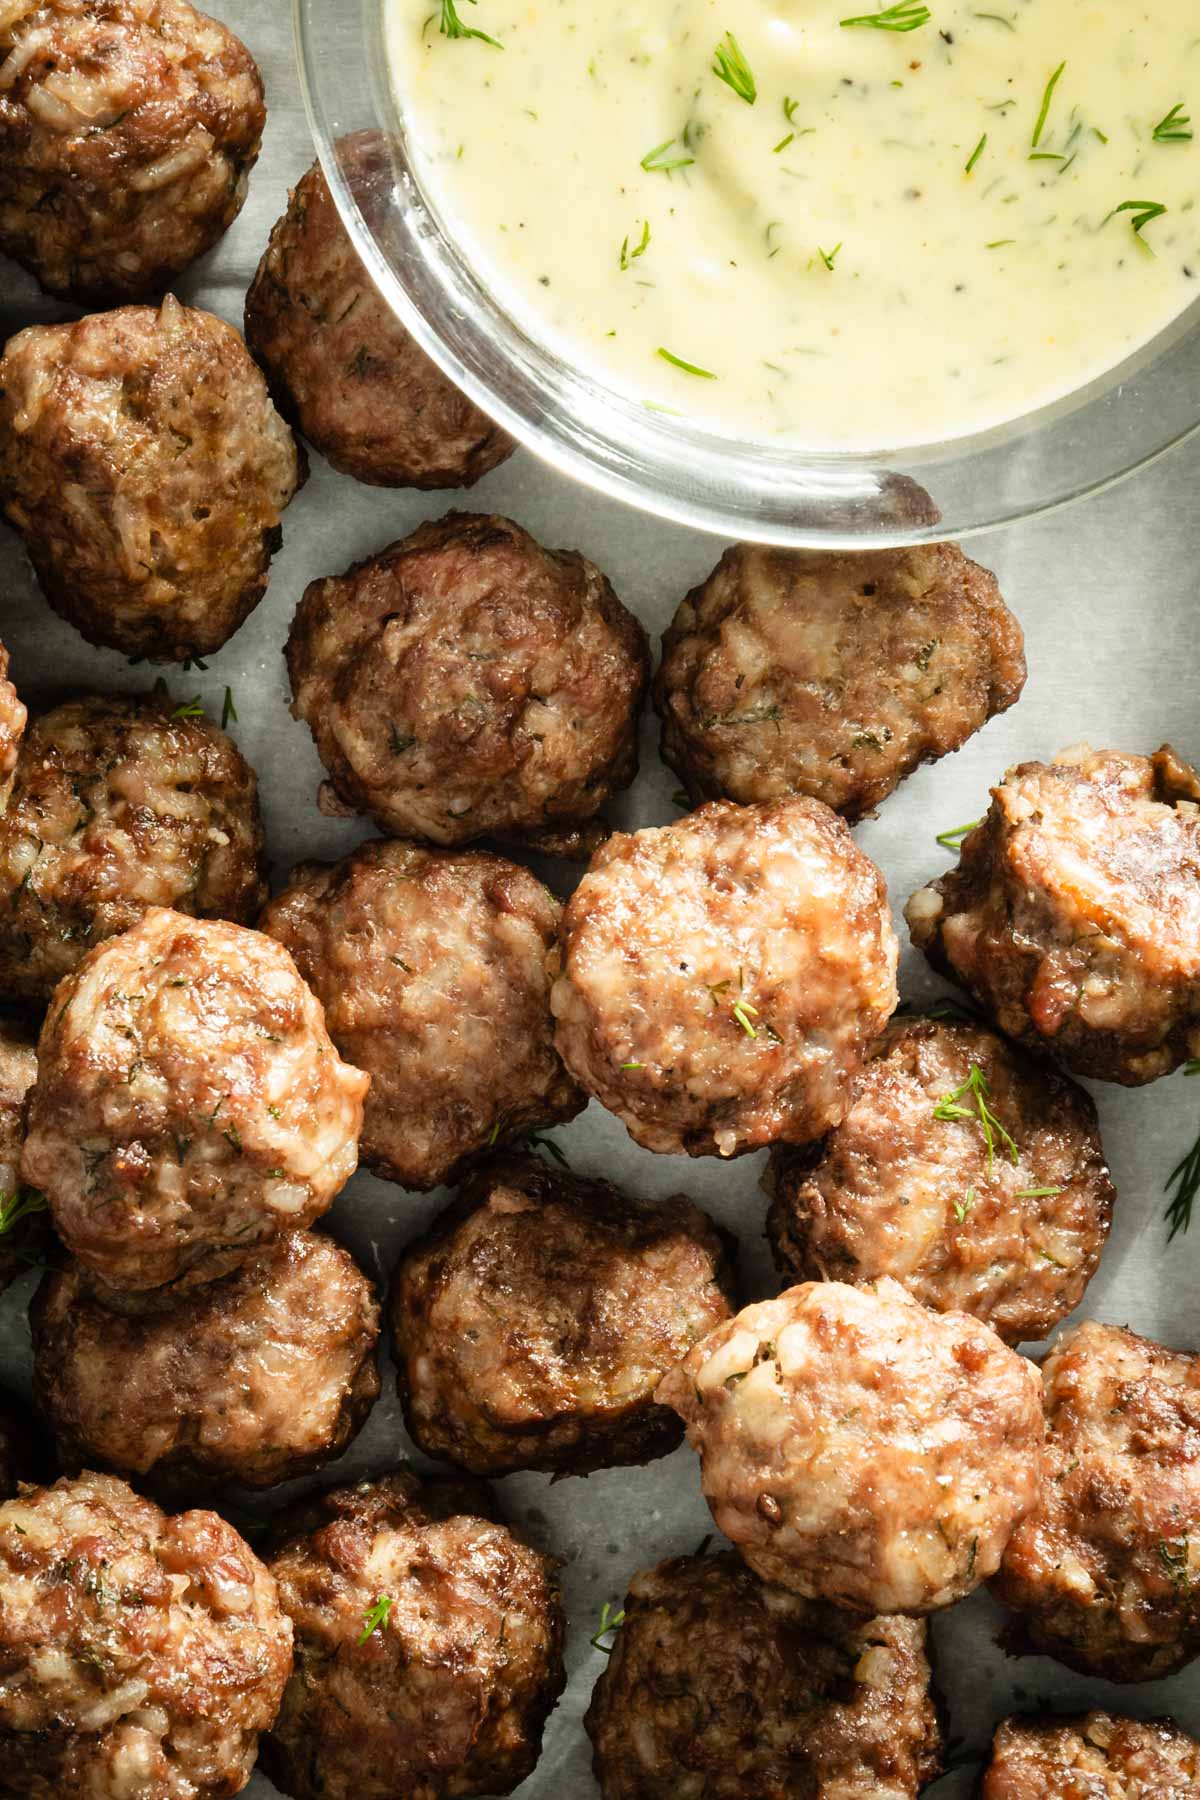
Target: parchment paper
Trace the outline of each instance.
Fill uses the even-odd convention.
[[[935,833],[980,816],[989,784],[1011,763],[1079,741],[1146,752],[1168,738],[1191,760],[1200,760],[1196,628],[1200,550],[1200,441],[1103,496],[1053,518],[976,541],[967,548],[995,570],[1026,631],[1030,676],[1022,702],[951,759],[914,775],[856,835],[886,872],[903,947],[902,994],[914,1000],[941,987],[909,946],[899,911],[911,891],[948,862]],[[334,473],[314,454],[311,480],[284,518],[284,540],[264,603],[203,673],[166,672],[180,699],[199,693],[219,719],[224,685],[231,685],[240,720],[230,729],[259,773],[276,886],[299,857],[340,855],[369,832],[357,823],[322,819],[314,803],[321,771],[306,728],[290,719],[281,646],[304,584],[380,548],[456,502],[509,514],[551,546],[576,546],[597,561],[656,638],[687,588],[707,574],[722,546],[703,535],[664,525],[591,495],[520,452],[467,497],[372,491]],[[712,1527],[688,1449],[642,1469],[602,1471],[584,1480],[517,1474],[497,1484],[510,1516],[562,1557],[570,1628],[568,1689],[549,1724],[540,1766],[520,1791],[523,1800],[595,1794],[581,1716],[605,1658],[589,1646],[603,1600],[619,1601],[634,1570],[695,1546]],[[1112,1239],[1081,1311],[1185,1348],[1199,1346],[1200,1226],[1167,1250],[1162,1185],[1200,1125],[1200,1085],[1176,1076],[1141,1091],[1094,1087],[1119,1199]],[[1144,1716],[1169,1711],[1200,1737],[1200,1670],[1125,1690],[1074,1676],[1046,1658],[1008,1659],[995,1644],[1000,1611],[980,1592],[933,1623],[937,1667],[959,1764],[932,1791],[939,1800],[966,1800],[996,1719],[1013,1708],[1107,1706]],[[213,0],[261,61],[271,116],[244,213],[219,247],[179,283],[180,294],[241,324],[243,295],[273,222],[313,154],[296,83],[288,10],[277,0]],[[620,1125],[596,1105],[556,1135],[577,1171],[605,1176],[648,1198],[684,1190],[739,1235],[744,1299],[777,1291],[762,1239],[761,1155],[724,1163],[655,1156],[635,1148]],[[20,689],[37,700],[67,689],[141,691],[158,673],[89,646],[41,600],[18,540],[0,526],[0,627]],[[327,1221],[383,1285],[405,1244],[446,1201],[357,1175]],[[399,1418],[390,1363],[384,1366],[385,1391],[362,1434],[331,1475],[349,1479],[413,1453]],[[645,725],[642,774],[616,813],[621,825],[668,822],[676,781],[657,759],[656,731]],[[33,321],[71,317],[11,264],[0,263],[0,338]],[[24,1384],[28,1374],[27,1278],[0,1300],[4,1380]],[[297,1483],[256,1504],[265,1512],[303,1486]],[[258,1775],[247,1792],[260,1800],[276,1791]],[[549,872],[561,892],[572,877],[561,864]]]

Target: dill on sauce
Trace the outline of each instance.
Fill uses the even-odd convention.
[[[708,380],[716,380],[717,376],[713,372],[679,357],[666,348],[660,346],[656,352],[657,356],[679,370],[692,376]]]
[[[757,100],[757,88],[754,76],[732,31],[727,31],[724,38],[715,49],[712,72],[740,98],[752,106]]]
[[[651,239],[651,229],[648,220],[645,221],[641,238],[637,245],[631,248],[628,235],[622,243],[619,259],[619,266],[622,271],[627,270],[635,260],[644,255],[649,246]]]
[[[988,141],[988,135],[985,131],[980,138],[965,165],[964,173],[970,175],[978,163],[986,148]]]
[[[1180,102],[1173,106],[1166,116],[1154,127],[1152,135],[1154,141],[1161,143],[1184,142],[1191,141],[1194,136],[1191,126],[1191,119],[1184,109],[1184,103]]]
[[[1043,93],[1041,104],[1031,139],[1031,146],[1035,151],[1040,143],[1048,118],[1055,91],[1066,67],[1066,62],[1064,58],[1050,77]]]
[[[911,32],[928,23],[932,16],[930,10],[918,0],[898,0],[894,4],[874,14],[859,15],[840,20],[839,24],[844,28],[865,27],[902,33]]]
[[[1154,220],[1166,214],[1168,210],[1165,204],[1144,200],[1128,200],[1115,207],[1102,222],[1102,227],[1121,214],[1127,213],[1131,215],[1130,221],[1134,235],[1148,254],[1155,255],[1153,249],[1143,236],[1144,228]]]
[[[456,0],[440,0],[440,8],[439,33],[449,39],[472,39],[484,42],[494,48],[503,49],[503,45],[498,40],[481,30],[464,25],[457,12]],[[477,0],[469,0],[470,4],[475,4]]]
[[[843,243],[839,242],[831,251],[827,251],[818,246],[818,254],[827,271],[834,272],[836,259],[843,247]]]
[[[681,139],[677,136],[664,141],[645,154],[640,162],[641,168],[647,172],[662,172],[667,173],[694,165],[695,158],[689,155],[670,156],[671,149]]]

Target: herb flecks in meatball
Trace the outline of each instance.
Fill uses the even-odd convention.
[[[246,299],[245,328],[248,345],[266,371],[281,410],[337,470],[374,485],[431,489],[470,485],[510,455],[514,443],[441,372],[400,323],[366,271],[344,227],[320,165],[315,163],[290,194],[287,211],[276,223]],[[395,180],[394,162],[382,133],[363,132],[338,142],[338,165],[368,216],[378,194],[390,194]]]
[[[484,1475],[531,1467],[572,1475],[615,1464],[640,1463],[673,1449],[683,1435],[679,1419],[653,1398],[660,1380],[708,1330],[730,1315],[731,1245],[706,1216],[681,1196],[650,1206],[633,1203],[606,1182],[579,1179],[530,1156],[497,1158],[471,1179],[461,1197],[403,1257],[392,1289],[391,1312],[395,1350],[408,1425],[421,1450]]]
[[[909,1618],[860,1619],[761,1582],[731,1553],[677,1558],[634,1576],[608,1664],[596,1685],[585,1723],[593,1744],[595,1774],[605,1800],[803,1800],[835,1792],[839,1800],[912,1800],[941,1770],[941,1731],[931,1694],[925,1622]]]
[[[109,302],[151,295],[217,241],[240,211],[265,122],[262,82],[253,58],[232,31],[181,0],[11,0],[0,13],[0,250],[20,261],[53,293]]]
[[[928,1307],[972,1313],[1012,1343],[1043,1337],[1078,1304],[1096,1267],[1110,1227],[1113,1193],[1091,1098],[1047,1064],[1022,1052],[983,1026],[924,1018],[896,1018],[885,1032],[855,1083],[847,1116],[813,1152],[774,1151],[770,1170],[774,1195],[767,1225],[777,1264],[788,1284],[813,1278],[860,1282],[891,1275]]]
[[[1200,1653],[1200,1357],[1171,1350],[1117,1327],[1089,1320],[1061,1338],[1043,1365],[1047,1430],[1044,1488],[1040,1505],[1014,1533],[994,1586],[998,1597],[1019,1614],[1021,1640],[1085,1673],[1119,1681],[1141,1681],[1170,1675]]]
[[[1148,758],[1083,746],[1061,753],[1049,764],[1027,762],[1009,770],[993,792],[988,814],[963,840],[958,867],[912,896],[905,911],[914,943],[941,970],[966,988],[1007,1035],[1042,1048],[1075,1073],[1134,1086],[1152,1081],[1200,1052],[1200,777],[1167,746]]]
[[[36,1396],[54,1428],[63,1466],[105,1466],[153,1483],[156,1492],[186,1492],[189,1487],[223,1481],[264,1488],[306,1473],[340,1454],[363,1423],[381,1387],[374,1358],[380,1315],[370,1284],[346,1251],[322,1235],[302,1231],[288,1233],[253,1252],[234,1274],[183,1294],[172,1294],[164,1309],[115,1313],[90,1292],[86,1273],[77,1262],[46,1276],[31,1308]]]
[[[1041,1486],[1041,1387],[1036,1368],[1006,1347],[986,1325],[961,1313],[932,1314],[889,1278],[869,1287],[813,1282],[748,1308],[696,1346],[659,1388],[659,1398],[679,1410],[701,1462],[703,1491],[716,1521],[758,1575],[813,1598],[865,1613],[926,1613],[961,1599],[996,1569],[1013,1530],[1035,1507]]]
[[[563,1620],[550,1560],[498,1522],[487,1489],[465,1478],[424,1480],[405,1468],[390,1476],[327,1492],[286,1519],[270,1564],[295,1630],[295,1669],[261,1759],[267,1775],[294,1800],[450,1800],[456,1796],[507,1794],[531,1772],[538,1757],[544,1723],[564,1684]]]
[[[301,865],[263,915],[261,928],[285,946],[324,1006],[329,1032],[343,1055],[372,1076],[364,1114],[361,1157],[374,1171],[411,1189],[427,1190],[452,1179],[473,1157],[579,1113],[585,1102],[554,1050],[546,961],[561,911],[553,895],[530,872],[503,858],[479,851],[439,852],[409,843],[373,840],[336,865]]]
[[[560,1054],[576,1080],[620,1118],[639,1145],[659,1152],[732,1156],[772,1141],[809,1142],[844,1115],[849,1082],[896,1003],[896,950],[882,874],[855,845],[844,823],[823,804],[800,797],[762,807],[712,803],[672,826],[614,836],[599,850],[564,912],[552,999]]]
[[[511,520],[453,512],[338,576],[308,586],[293,623],[286,651],[297,718],[307,721],[336,793],[347,807],[370,814],[382,831],[453,846],[485,835],[549,840],[563,854],[595,837],[597,815],[613,793],[629,784],[637,769],[637,717],[650,673],[646,635],[598,569],[576,552],[546,550]]]
[[[993,716],[1017,702],[1025,680],[1022,631],[1004,603],[994,577],[950,544],[866,553],[811,553],[742,545],[729,549],[711,575],[682,602],[665,637],[654,700],[663,722],[663,755],[696,797],[762,802],[804,792],[854,820],[873,810],[918,765],[955,751]]]
[[[92,643],[167,662],[216,651],[230,637],[265,593],[271,556],[281,543],[281,515],[305,475],[303,460],[238,332],[220,318],[167,297],[160,308],[126,307],[63,325],[33,325],[10,339],[0,360],[0,506],[23,540],[49,604]]]
[[[275,1716],[291,1664],[291,1625],[279,1606],[275,1581],[231,1526],[212,1512],[190,1511],[172,1518],[110,1476],[88,1474],[21,1494],[0,1507],[0,1629],[4,1641],[0,1679],[0,1791],[29,1800],[205,1800],[237,1794],[250,1779],[258,1736]]]
[[[265,899],[264,846],[255,775],[232,741],[205,717],[186,714],[166,696],[87,698],[60,706],[34,720],[22,749],[8,811],[0,817],[0,993],[43,1002],[90,948],[133,925],[152,904],[197,916],[252,922]]]
[[[1077,1719],[1008,1717],[996,1729],[991,1759],[982,1781],[979,1800],[1193,1800],[1200,1791],[1200,1745],[1167,1719],[1143,1721],[1095,1711]]]
[[[354,1171],[367,1075],[340,1061],[326,1031],[321,1008],[281,946],[256,931],[152,908],[136,927],[93,950],[59,987],[39,1040],[37,1081],[31,1093],[21,1173],[46,1194],[62,1241],[97,1276],[116,1290],[145,1290],[179,1279],[190,1285],[237,1269],[258,1243],[308,1224],[325,1211]]]

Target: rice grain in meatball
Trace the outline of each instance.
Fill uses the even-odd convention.
[[[329,1038],[320,1007],[282,947],[255,931],[151,907],[139,924],[91,952],[57,990],[38,1045],[38,1078],[31,1092],[21,1174],[47,1195],[63,1243],[101,1280],[117,1290],[144,1290],[179,1279],[189,1286],[239,1268],[258,1243],[311,1224],[329,1205],[353,1172],[368,1076],[340,1061]]]
[[[496,1158],[469,1181],[460,1198],[402,1257],[390,1298],[394,1347],[409,1430],[423,1452],[485,1475],[529,1468],[581,1475],[604,1466],[644,1462],[674,1448],[683,1435],[676,1414],[653,1399],[660,1380],[706,1332],[731,1315],[732,1242],[682,1195],[650,1207],[633,1203],[607,1183],[566,1175],[533,1156]]]
[[[181,0],[10,0],[0,12],[0,250],[24,264],[51,293],[104,302],[141,298],[159,289],[217,241],[241,209],[266,120],[261,79],[253,58],[232,31]]]
[[[564,1625],[551,1561],[498,1522],[488,1490],[464,1478],[424,1480],[402,1468],[391,1476],[329,1491],[290,1514],[270,1564],[295,1630],[295,1669],[261,1759],[266,1774],[292,1800],[448,1800],[452,1797],[507,1794],[531,1772],[539,1754],[544,1723],[565,1682],[562,1652]]]
[[[254,1251],[233,1275],[170,1299],[161,1310],[114,1312],[92,1294],[85,1270],[77,1262],[45,1277],[31,1308],[35,1393],[54,1428],[62,1466],[112,1468],[169,1493],[223,1481],[264,1488],[308,1472],[339,1456],[364,1422],[381,1386],[374,1356],[380,1312],[370,1284],[346,1251],[321,1234],[289,1232]]]
[[[26,1492],[0,1506],[0,1792],[27,1800],[216,1800],[238,1793],[250,1779],[258,1736],[274,1718],[291,1664],[291,1625],[279,1605],[276,1582],[233,1528],[211,1511],[191,1511],[172,1517],[113,1477],[91,1473]]]
[[[1137,1720],[1095,1711],[1077,1719],[1013,1717],[1003,1720],[995,1732],[991,1760],[983,1778],[979,1800],[1195,1800],[1200,1793],[1200,1746],[1168,1719]]]
[[[506,859],[482,852],[443,853],[408,843],[373,840],[336,865],[302,864],[263,915],[261,928],[285,946],[325,1008],[328,1030],[342,1054],[372,1077],[364,1114],[361,1159],[377,1173],[410,1189],[427,1190],[453,1179],[471,1157],[578,1114],[585,1099],[563,1068],[553,1044],[546,961],[561,911],[553,895],[529,872]]]
[[[27,721],[27,712],[8,676],[10,658],[4,645],[0,642],[0,814],[7,804],[18,759],[19,749]]]
[[[889,1026],[854,1084],[849,1112],[814,1152],[778,1150],[772,1153],[773,1200],[767,1230],[784,1283],[825,1279],[860,1282],[890,1275],[935,1311],[960,1310],[985,1320],[1009,1343],[1041,1338],[1077,1306],[1096,1267],[1109,1230],[1114,1192],[1102,1150],[1095,1107],[1080,1087],[979,1025],[922,1018],[898,1018]]]
[[[151,904],[198,916],[252,923],[265,898],[264,843],[255,775],[232,741],[205,717],[188,715],[168,697],[91,697],[61,705],[36,719],[23,746],[9,809],[0,819],[0,993],[42,1003],[91,947],[135,924]]]
[[[22,1187],[20,1175],[21,1148],[24,1136],[25,1098],[36,1077],[37,1065],[33,1042],[22,1024],[0,1017],[0,1292],[43,1257],[51,1240],[43,1197]]]
[[[1089,1320],[1061,1337],[1043,1365],[1047,1432],[1042,1503],[1014,1533],[994,1585],[997,1596],[1020,1615],[1018,1640],[1087,1674],[1127,1683],[1169,1676],[1200,1653],[1200,1357],[1173,1350],[1111,1325]]]
[[[854,820],[870,812],[917,766],[955,751],[993,716],[1016,703],[1026,679],[1022,632],[1005,605],[994,576],[947,543],[865,553],[810,553],[747,545],[729,548],[711,575],[682,602],[665,637],[654,700],[663,722],[663,754],[696,798],[726,798],[750,804],[806,793]]]
[[[712,803],[671,826],[613,836],[598,852],[564,911],[552,998],[559,1051],[574,1078],[622,1120],[637,1143],[653,1151],[732,1156],[772,1141],[809,1142],[843,1117],[850,1079],[896,1004],[896,949],[882,875],[854,843],[844,823],[821,803],[799,797],[758,808]]]
[[[860,1619],[761,1582],[731,1553],[673,1558],[633,1577],[610,1658],[595,1687],[584,1724],[593,1743],[593,1767],[603,1800],[862,1800],[912,1800],[941,1770],[941,1730],[931,1693],[925,1622],[909,1618]]]
[[[371,280],[343,225],[320,165],[315,162],[290,195],[287,211],[275,225],[246,300],[245,329],[248,346],[267,373],[281,410],[336,469],[372,485],[429,489],[470,485],[510,455],[514,443],[443,374],[402,326]],[[362,132],[338,142],[338,164],[368,216],[376,196],[391,192],[395,179],[393,161],[382,134]]]
[[[1061,753],[1049,764],[1027,762],[1009,770],[993,792],[989,813],[963,841],[958,867],[912,896],[905,911],[914,943],[942,971],[968,989],[1007,1035],[1048,1051],[1074,1073],[1133,1086],[1153,1081],[1200,1051],[1200,776],[1166,746],[1148,758],[1082,746]]]
[[[167,297],[159,308],[126,307],[67,324],[30,326],[10,340],[0,361],[0,506],[23,540],[49,604],[90,641],[138,657],[176,661],[217,651],[245,619],[266,590],[270,558],[281,542],[281,515],[305,475],[303,460],[238,332],[218,317]]]
[[[659,1388],[659,1398],[679,1411],[701,1460],[702,1486],[714,1518],[757,1574],[806,1596],[863,1613],[927,1613],[961,1599],[996,1569],[1011,1534],[1037,1503],[1041,1484],[1041,1388],[1036,1368],[1005,1346],[986,1325],[961,1313],[932,1314],[886,1277],[870,1287],[811,1282],[747,1308],[696,1346]]]
[[[369,814],[383,831],[453,846],[486,835],[543,839],[564,853],[595,838],[597,813],[637,772],[637,717],[650,671],[646,635],[598,569],[576,552],[546,550],[516,524],[499,517],[452,512],[337,577],[310,583],[294,619],[286,650],[296,717],[308,723],[336,794],[346,807]]]

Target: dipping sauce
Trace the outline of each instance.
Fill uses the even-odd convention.
[[[1083,385],[1143,346],[1200,295],[1200,17],[1194,0],[1004,0],[904,0],[886,10],[842,0],[445,0],[385,0],[392,78],[426,194],[480,275],[531,334],[612,388],[730,435],[822,448],[881,449],[960,435],[1017,417]]]

